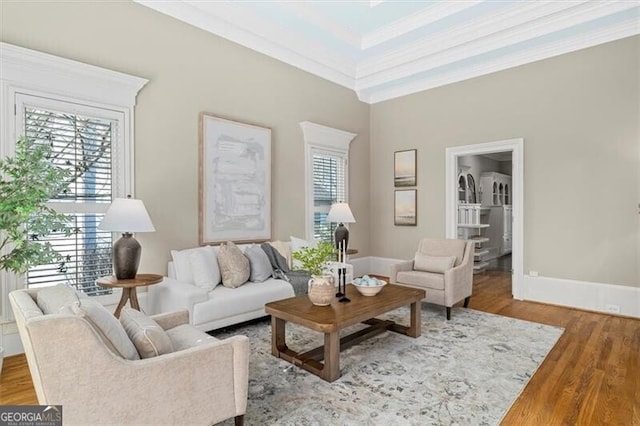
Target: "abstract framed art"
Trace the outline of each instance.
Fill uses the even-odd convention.
[[[394,154],[394,187],[408,187],[417,185],[417,179],[416,175],[417,165],[417,152],[416,148],[411,150],[397,151]]]
[[[199,241],[201,245],[230,241],[239,242],[251,242],[265,241],[271,239],[271,129],[219,117],[203,111],[200,115],[199,153]]]
[[[394,225],[399,226],[417,226],[417,189],[409,189],[407,190],[395,190],[394,203]]]

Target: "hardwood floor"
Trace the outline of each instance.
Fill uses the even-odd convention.
[[[495,272],[476,276],[470,308],[535,322],[564,327],[565,332],[502,421],[504,425],[640,425],[640,320],[625,318],[530,302],[515,301],[511,298],[509,275]],[[24,356],[6,357],[0,380],[0,404],[38,404]]]

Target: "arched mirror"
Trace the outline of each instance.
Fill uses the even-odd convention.
[[[467,202],[466,194],[467,192],[467,183],[466,178],[462,173],[459,177],[458,182],[458,201],[461,202]]]
[[[471,174],[467,174],[467,184],[468,192],[467,201],[470,203],[476,203],[477,201],[476,190],[475,181],[472,175]]]

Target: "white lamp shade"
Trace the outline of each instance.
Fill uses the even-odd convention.
[[[331,208],[327,217],[327,222],[340,223],[355,223],[356,221],[347,203],[334,203]]]
[[[139,232],[154,232],[155,230],[148,213],[142,201],[137,199],[125,198],[116,198],[112,203],[98,227],[98,229],[116,232],[126,232],[130,233]]]

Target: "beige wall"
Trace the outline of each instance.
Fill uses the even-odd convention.
[[[170,249],[196,246],[198,242],[198,112],[204,111],[272,128],[272,234],[275,239],[288,239],[290,235],[304,237],[304,145],[299,122],[307,120],[356,133],[358,137],[351,143],[350,168],[351,205],[358,222],[351,227],[352,247],[360,248],[360,255],[366,255],[368,246],[369,106],[358,101],[353,92],[322,79],[133,3],[81,2],[2,3],[1,41],[150,79],[140,93],[135,113],[136,197],[143,199],[158,232],[138,235],[144,249],[141,271],[165,273]]]
[[[412,257],[420,237],[444,237],[445,163],[445,147],[524,137],[525,211],[525,271],[536,270],[543,276],[635,286],[639,285],[638,250],[639,138],[639,71],[640,37],[634,37],[374,105],[371,109],[371,168],[370,192],[371,196],[371,252],[379,256],[398,258]],[[418,148],[418,228],[393,226],[393,151]]]

